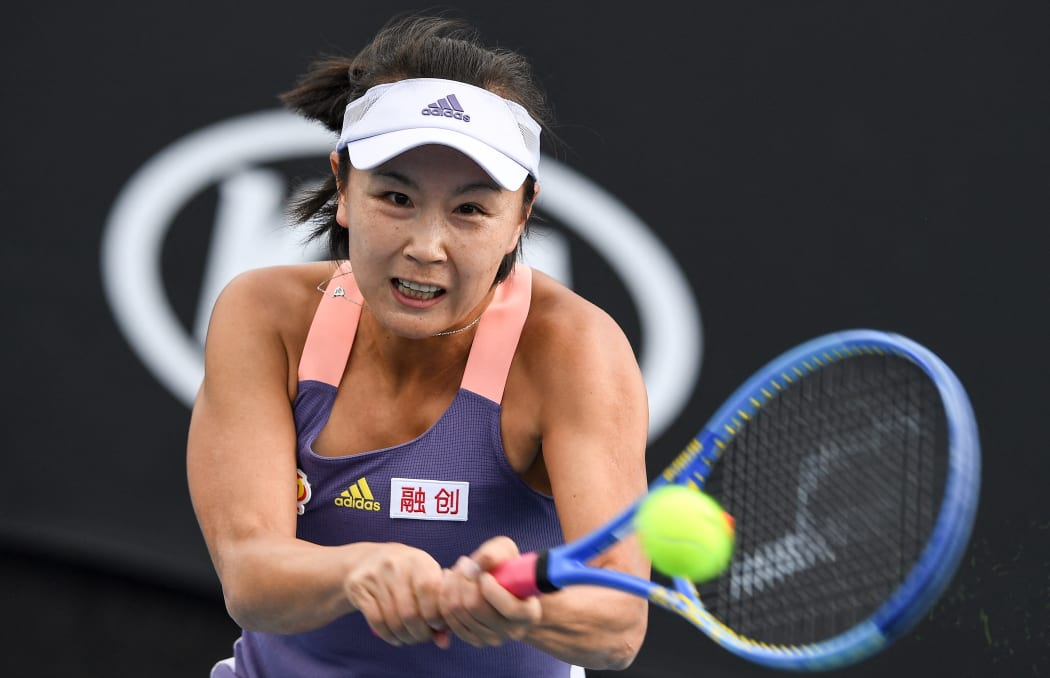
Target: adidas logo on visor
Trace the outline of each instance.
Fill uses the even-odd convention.
[[[454,94],[450,94],[432,103],[430,103],[427,108],[422,109],[421,114],[425,116],[430,116],[447,117],[466,122],[470,122],[470,116],[466,113]]]

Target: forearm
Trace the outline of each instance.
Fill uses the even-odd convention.
[[[273,633],[294,633],[318,628],[338,617],[355,611],[344,590],[344,584],[356,545],[341,547],[327,547],[289,538],[256,537],[242,540],[224,549],[216,563],[227,608],[231,616],[242,628]]]
[[[576,586],[542,597],[543,613],[541,622],[533,628],[525,638],[526,642],[572,664],[595,669],[620,670],[628,667],[637,655],[645,636],[648,616],[648,602],[635,596],[598,587]]]

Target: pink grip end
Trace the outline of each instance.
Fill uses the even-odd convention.
[[[523,599],[540,595],[541,593],[536,584],[536,563],[539,555],[535,553],[526,553],[517,558],[501,563],[490,572],[502,586],[510,592]]]

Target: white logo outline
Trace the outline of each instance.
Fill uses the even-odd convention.
[[[205,188],[244,168],[278,161],[308,157],[310,153],[326,154],[334,145],[334,135],[326,129],[283,110],[257,112],[219,122],[185,136],[158,152],[133,175],[115,200],[103,232],[100,255],[103,286],[118,326],[134,351],[157,379],[179,400],[190,407],[203,376],[202,341],[186,330],[169,303],[161,278],[160,262],[163,238],[179,208]],[[652,230],[622,203],[575,171],[545,156],[542,161],[543,185],[538,206],[572,229],[609,262],[622,280],[638,314],[644,341],[639,358],[650,401],[650,438],[661,435],[688,402],[700,372],[703,351],[700,313],[687,278]]]

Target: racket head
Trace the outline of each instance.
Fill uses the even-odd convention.
[[[735,518],[736,546],[727,572],[700,587],[685,578],[669,578],[666,584],[586,564],[590,559],[634,532],[633,517],[645,496],[584,538],[545,551],[535,567],[506,568],[521,573],[529,594],[580,584],[606,586],[640,596],[692,623],[724,648],[754,663],[788,671],[822,671],[854,664],[882,650],[912,628],[949,585],[968,542],[977,508],[980,477],[980,448],[976,422],[968,396],[955,374],[934,353],[900,334],[861,329],[824,335],[793,348],[766,364],[734,392],[648,489],[675,482],[708,492]],[[903,470],[901,459],[913,457],[922,472]],[[921,498],[889,497],[902,488]],[[801,432],[795,439],[763,427]],[[766,629],[765,620],[779,615],[788,617]],[[815,595],[830,580],[839,588]],[[893,554],[894,567],[886,567],[884,554]],[[893,540],[906,531],[906,545]]]
[[[726,649],[757,663],[785,670],[825,670],[855,663],[881,650],[910,630],[940,596],[953,577],[968,542],[977,508],[980,476],[980,448],[976,422],[969,399],[955,374],[931,351],[901,335],[870,330],[851,330],[815,338],[775,358],[737,389],[686,448],[651,485],[650,490],[668,482],[690,485],[713,495],[735,519],[737,545],[730,567],[719,579],[698,586],[682,578],[673,578],[673,587],[655,586],[647,591],[651,601],[688,619]]]

